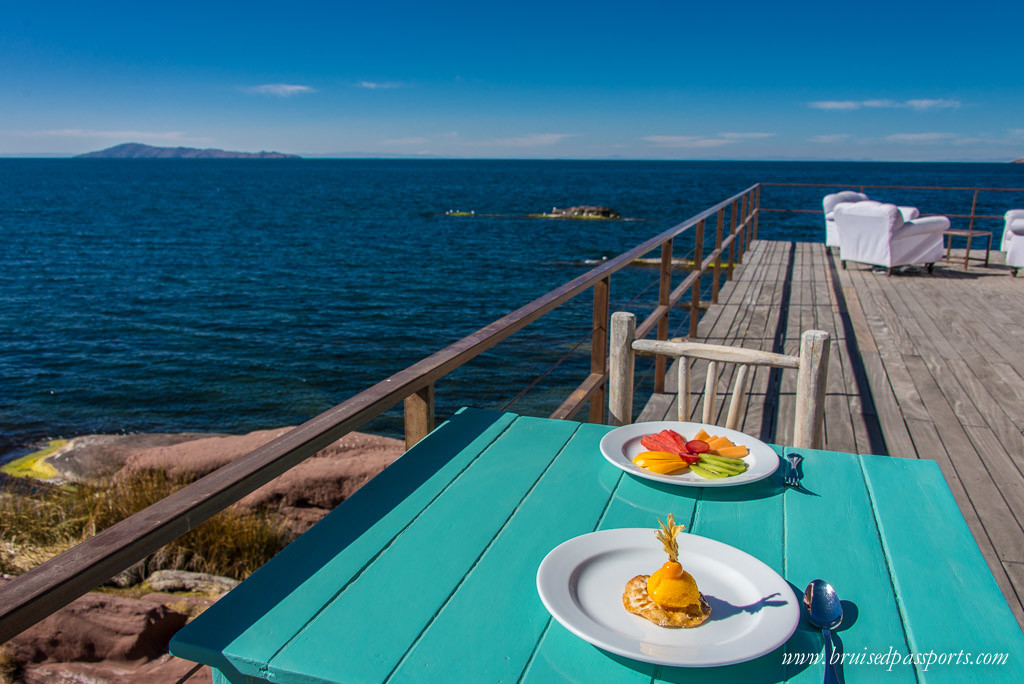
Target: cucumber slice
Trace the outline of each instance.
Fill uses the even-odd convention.
[[[690,466],[690,470],[696,474],[706,479],[720,479],[725,477],[729,477],[729,474],[719,473],[704,469],[700,466],[695,464]]]
[[[722,464],[716,461],[707,461],[703,460],[699,463],[702,468],[716,472],[722,472],[731,475],[739,474],[745,471],[746,467],[737,467],[730,464]]]
[[[719,463],[726,466],[738,467],[746,470],[746,463],[739,459],[709,455],[706,454],[701,456],[702,460],[710,462]]]
[[[740,474],[734,471],[722,470],[706,465],[701,465],[702,469],[706,471],[722,477],[729,477],[734,476]]]

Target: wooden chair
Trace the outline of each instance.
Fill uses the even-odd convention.
[[[830,337],[825,331],[809,330],[802,333],[799,357],[743,348],[675,340],[667,341],[635,339],[636,317],[630,312],[615,312],[611,318],[609,360],[609,425],[623,425],[632,422],[635,353],[658,354],[678,358],[679,421],[689,421],[691,410],[691,377],[690,359],[703,359],[709,362],[706,380],[702,422],[711,423],[716,410],[718,365],[724,363],[739,364],[725,425],[729,429],[740,429],[752,366],[766,366],[797,370],[796,413],[794,420],[793,446],[799,448],[821,448],[823,433],[824,404]]]

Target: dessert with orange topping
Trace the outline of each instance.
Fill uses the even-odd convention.
[[[678,544],[675,537],[685,528],[675,523],[673,514],[669,514],[666,524],[659,520],[661,528],[655,532],[670,559],[651,575],[637,575],[627,582],[623,596],[623,603],[626,610],[666,628],[690,628],[698,626],[707,620],[711,612],[711,608],[700,592],[693,577],[683,569],[678,560]]]

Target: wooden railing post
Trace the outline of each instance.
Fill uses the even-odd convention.
[[[712,288],[712,303],[716,305],[718,301],[720,276],[722,263],[721,250],[723,239],[724,207],[717,212],[717,219],[715,243],[715,249],[717,256],[715,260],[713,281]]]
[[[627,312],[615,312],[611,318],[608,390],[609,396],[609,424],[616,426],[626,425],[632,422],[632,413],[635,357],[632,345],[635,338],[636,318],[634,314]]]
[[[973,225],[975,218],[975,213],[979,189],[974,189],[970,218],[968,230],[973,229]],[[952,238],[949,239],[952,241]]]
[[[667,309],[670,300],[671,290],[671,279],[673,244],[673,239],[669,240],[662,244],[660,270],[659,295],[659,307],[666,307],[665,313],[658,319],[657,340],[667,340],[669,323]],[[655,361],[654,393],[663,393],[665,389],[666,357],[662,355],[657,355]]]
[[[745,250],[746,219],[747,217],[747,202],[748,194],[744,194],[740,202],[741,208],[739,218],[738,234],[736,240],[739,243],[737,247],[736,264],[742,264],[743,260],[743,254]]]
[[[746,196],[747,200],[746,205],[745,217],[746,225],[744,233],[744,253],[749,250],[752,241],[753,231],[754,203],[754,192],[748,192]]]
[[[427,386],[407,397],[404,401],[405,442],[407,450],[411,448],[419,441],[428,435],[434,428],[434,384],[430,382]]]
[[[695,246],[693,270],[697,271],[698,275],[693,284],[691,290],[691,300],[689,318],[689,337],[696,337],[700,311],[700,301],[702,273],[704,230],[705,221],[702,219],[695,225]]]
[[[594,284],[593,316],[593,335],[591,339],[591,374],[607,375],[609,306],[610,298],[610,275]],[[590,400],[589,411],[589,419],[591,423],[601,424],[605,423],[605,396],[607,384],[595,391]]]
[[[733,272],[736,255],[736,240],[738,203],[734,200],[731,205],[730,218],[730,230],[729,234],[733,237],[729,247],[727,267],[727,280],[731,281],[733,277]]]
[[[824,406],[830,347],[830,335],[826,332],[818,330],[807,330],[801,334],[796,395],[798,400],[794,420],[793,446],[799,448],[820,449],[823,439],[823,428]]]
[[[758,229],[760,209],[760,201],[761,187],[758,183],[755,192],[753,223],[752,239],[756,240],[758,235]]]

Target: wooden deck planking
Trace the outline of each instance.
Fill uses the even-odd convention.
[[[826,403],[825,449],[936,460],[971,530],[1020,624],[1024,625],[1024,348],[1014,342],[1024,336],[1024,278],[1012,278],[996,257],[990,269],[973,265],[966,273],[957,262],[937,265],[932,277],[920,270],[888,277],[863,265],[850,263],[845,271],[821,244],[755,241],[740,267],[720,291],[719,304],[710,307],[698,327],[698,340],[797,354],[800,333],[806,329],[824,329],[832,335]],[[796,374],[758,370],[753,376],[743,430],[782,445],[791,437]],[[647,420],[676,417],[675,366],[666,383],[667,393],[651,400]],[[694,367],[693,393],[694,419],[699,420],[704,384],[704,363]],[[733,371],[730,367],[720,376],[717,420],[723,423]]]

